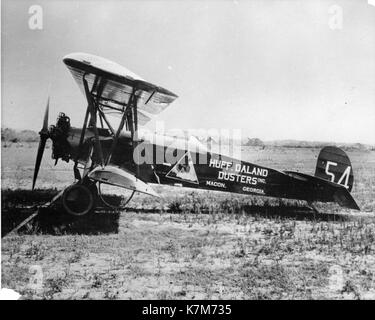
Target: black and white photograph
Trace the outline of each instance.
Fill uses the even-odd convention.
[[[231,300],[375,300],[375,0],[143,0],[77,0],[1,0],[1,300],[142,300],[136,312],[138,317],[229,316],[235,313]],[[162,303],[169,300],[187,303],[184,308]]]

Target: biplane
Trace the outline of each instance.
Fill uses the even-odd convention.
[[[73,162],[74,183],[66,188],[59,194],[64,210],[72,215],[81,216],[93,211],[100,200],[106,205],[111,206],[101,195],[101,185],[109,185],[130,190],[129,201],[135,192],[159,197],[153,188],[153,184],[159,184],[237,193],[249,195],[304,200],[314,209],[314,202],[335,202],[344,207],[359,210],[358,206],[350,193],[353,186],[353,168],[347,155],[339,148],[330,146],[324,147],[319,154],[314,176],[294,171],[280,171],[237,159],[202,148],[190,148],[188,144],[178,144],[168,143],[139,134],[139,127],[144,125],[170,105],[178,96],[166,89],[148,82],[122,66],[106,59],[85,53],[72,53],[62,59],[87,100],[87,106],[82,127],[76,128],[71,126],[69,117],[63,113],[59,114],[56,125],[48,126],[49,98],[40,135],[32,187],[34,189],[47,139],[52,139],[52,157],[56,162],[60,159]],[[118,117],[116,127],[110,119],[114,116]]]

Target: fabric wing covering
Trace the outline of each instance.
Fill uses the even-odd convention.
[[[127,105],[130,97],[134,88],[138,89],[136,92],[138,111],[138,121],[139,125],[144,125],[151,120],[151,117],[160,113],[165,109],[178,97],[168,90],[145,81],[140,77],[129,70],[118,64],[106,59],[88,54],[80,53],[74,53],[64,57],[63,61],[67,66],[84,95],[85,95],[83,77],[85,77],[91,94],[98,103],[103,112],[110,115],[116,115],[121,116]]]

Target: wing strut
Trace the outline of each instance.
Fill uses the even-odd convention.
[[[100,108],[96,108],[95,103],[90,93],[87,82],[85,78],[86,74],[84,74],[82,79],[83,81],[85,93],[88,105],[87,107],[81,134],[78,147],[78,151],[75,159],[74,170],[75,179],[81,180],[81,176],[78,167],[78,160],[81,154],[82,146],[84,141],[85,133],[87,129],[88,120],[89,114],[90,116],[89,126],[93,127],[95,137],[95,141],[98,151],[102,167],[104,167],[105,162],[101,145],[99,138],[99,135],[97,127],[97,113]],[[92,89],[93,92],[96,87],[98,87],[99,77],[96,77]],[[101,81],[99,85],[99,89],[101,93],[105,85],[105,81]],[[104,118],[105,122],[108,124],[107,118]],[[100,118],[101,122],[103,120]],[[111,127],[109,128],[113,131]]]
[[[90,124],[93,128],[95,136],[95,140],[96,146],[98,150],[101,163],[101,165],[103,168],[105,163],[101,144],[99,139],[99,135],[97,127],[97,111],[92,97],[90,94],[87,82],[84,75],[83,80],[86,97],[89,105],[90,117]]]
[[[89,106],[87,106],[86,112],[84,120],[83,127],[81,133],[80,139],[78,147],[78,150],[75,161],[74,168],[73,167],[74,175],[76,180],[81,180],[81,176],[79,171],[78,168],[78,160],[80,155],[80,151],[83,144],[85,134],[87,126],[88,119],[89,113]]]
[[[102,120],[103,118],[105,122],[113,135],[115,135],[115,132],[113,128],[107,118],[104,112],[99,108],[98,109],[98,110],[102,118]]]
[[[133,111],[133,115],[134,125],[132,135],[133,157],[135,148],[138,146],[138,120],[137,101],[137,97],[135,97],[135,101],[134,106],[132,109]],[[137,159],[136,164],[137,176],[138,178],[140,173],[139,170],[139,154],[138,152],[136,153]]]
[[[113,153],[116,148],[120,134],[125,125],[130,130],[131,134],[133,154],[138,144],[138,127],[137,92],[138,88],[136,82],[134,85],[130,96],[128,100],[128,103],[123,105],[123,112],[120,123],[116,131],[112,127],[93,95],[93,93],[96,89],[96,98],[99,99],[107,82],[99,77],[95,78],[93,86],[90,93],[89,86],[84,73],[83,78],[83,82],[86,98],[88,104],[79,143],[78,150],[81,150],[88,124],[93,129],[95,137],[95,143],[100,159],[100,163],[103,168],[110,163]],[[102,147],[100,142],[98,129],[97,126],[97,121],[98,115],[102,125],[104,120],[113,135],[113,140],[107,157],[105,160],[104,157]],[[80,172],[78,170],[78,160],[80,155],[79,151],[75,160],[74,171],[76,179],[81,180]],[[139,166],[136,162],[137,176],[139,176]],[[87,174],[89,170],[85,170]]]
[[[135,104],[136,106],[136,87],[134,86],[132,90],[132,92],[129,98],[127,106],[122,115],[122,117],[118,128],[114,137],[114,139],[111,146],[109,154],[106,161],[106,165],[108,165],[110,161],[117,144],[119,136],[125,124],[126,121],[128,127],[129,125],[129,116],[131,117],[132,110],[132,106]],[[131,132],[132,132],[133,127],[134,126],[130,126]],[[132,137],[133,137],[133,133],[132,133]]]

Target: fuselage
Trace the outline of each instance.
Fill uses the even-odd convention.
[[[302,179],[299,184],[295,179],[284,173],[277,170],[232,158],[228,156],[207,151],[203,146],[191,144],[188,140],[165,136],[155,135],[140,136],[136,142],[133,141],[130,132],[124,131],[120,135],[115,149],[108,164],[122,169],[134,175],[146,183],[152,183],[183,186],[192,188],[196,188],[275,197],[299,199],[304,199],[314,192],[310,188]],[[82,129],[71,127],[66,140],[70,147],[69,159],[75,160],[78,154],[78,161],[84,165],[91,157],[93,167],[100,165],[100,159],[97,151],[94,147],[90,157],[90,152],[95,135],[92,129],[88,128],[85,133],[84,143],[80,150],[78,149]],[[100,142],[102,147],[104,159],[108,158],[113,139],[108,129],[100,129],[99,134]],[[294,183],[289,183],[292,179]]]

